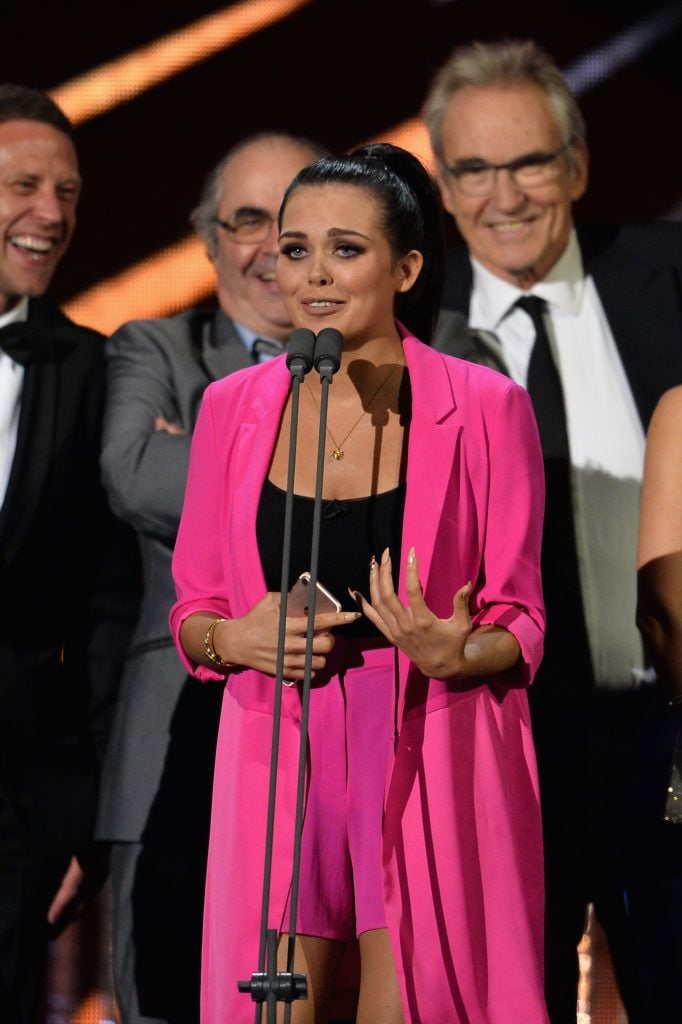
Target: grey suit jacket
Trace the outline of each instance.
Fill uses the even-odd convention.
[[[114,511],[137,530],[143,559],[144,591],[141,612],[129,651],[103,772],[97,828],[98,838],[113,841],[167,841],[178,828],[192,834],[191,814],[197,814],[197,826],[204,826],[203,818],[212,769],[220,696],[219,687],[193,686],[177,657],[169,632],[168,613],[176,598],[171,572],[172,554],[183,503],[192,432],[206,385],[253,362],[229,318],[222,312],[193,310],[174,317],[126,323],[107,341],[108,383],[101,464],[104,482]],[[178,424],[187,432],[183,436],[153,429],[156,415]]]

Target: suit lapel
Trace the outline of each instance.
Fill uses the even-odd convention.
[[[399,593],[403,601],[407,600],[405,589],[405,563],[410,547],[415,547],[420,576],[425,592],[428,588],[436,540],[448,487],[457,450],[461,425],[455,418],[456,402],[444,357],[408,335],[403,341],[412,392],[412,418],[408,442],[407,487],[402,539],[402,563],[399,578]]]
[[[29,308],[29,319],[46,333],[47,353],[43,361],[30,365],[26,368],[21,397],[21,405],[17,435],[17,442],[5,499],[0,516],[0,538],[5,558],[9,562],[17,552],[37,510],[52,456],[56,425],[56,409],[58,385],[57,364],[53,327],[40,304],[31,302]]]
[[[202,326],[200,342],[202,358],[210,380],[218,380],[239,369],[253,365],[253,361],[231,321],[224,312],[218,310],[212,318],[206,320]]]
[[[266,587],[257,541],[256,528],[257,514],[262,490],[274,449],[281,420],[283,407],[289,394],[291,378],[283,357],[265,365],[259,378],[259,390],[251,407],[249,418],[239,425],[234,457],[230,469],[229,491],[233,496],[231,508],[235,523],[234,535],[238,540],[241,562],[247,569],[238,576],[242,592],[239,596],[240,606],[246,609],[252,608],[265,595]]]

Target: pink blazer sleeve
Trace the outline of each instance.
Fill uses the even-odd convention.
[[[212,385],[205,392],[193,437],[187,485],[182,515],[173,558],[173,572],[178,600],[170,611],[170,626],[179,655],[188,672],[201,679],[223,679],[222,675],[207,667],[198,665],[189,660],[180,642],[179,633],[183,621],[194,612],[207,611],[215,613],[216,617],[230,618],[231,612],[227,596],[228,589],[224,571],[224,560],[220,540],[222,536],[221,509],[225,498],[220,469],[223,459],[218,449],[211,399]]]
[[[540,570],[540,556],[544,507],[544,469],[536,421],[529,396],[520,386],[510,384],[490,423],[489,442],[489,486],[486,534],[483,543],[483,566],[482,583],[475,597],[476,612],[473,625],[493,624],[503,627],[515,636],[521,648],[520,672],[524,685],[531,682],[542,658],[545,621]]]

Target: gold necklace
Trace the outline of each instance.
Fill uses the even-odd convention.
[[[369,412],[374,401],[380,392],[387,384],[397,367],[403,364],[394,364],[389,372],[373,393],[362,412],[340,443],[337,442],[328,426],[326,428],[328,434],[334,446],[328,456],[336,461],[341,461],[345,456],[345,452],[343,446],[349,438],[366,414]],[[319,412],[320,406],[306,379],[306,387]]]

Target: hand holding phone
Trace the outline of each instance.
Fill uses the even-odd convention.
[[[287,599],[287,615],[292,617],[299,616],[307,616],[310,602],[310,586],[311,576],[309,572],[304,572],[299,577],[290,590]],[[315,608],[316,614],[328,612],[341,612],[341,603],[318,581],[316,585],[316,591]]]

